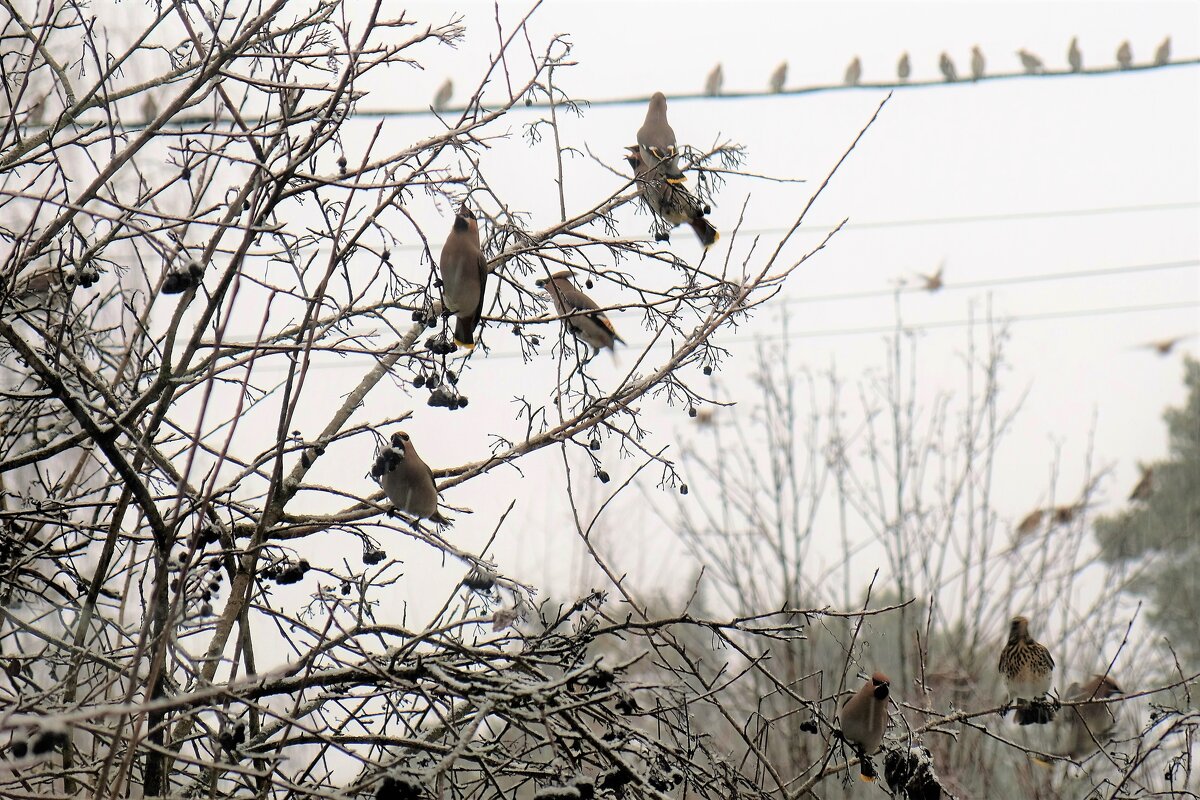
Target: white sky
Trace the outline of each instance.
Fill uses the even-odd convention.
[[[847,333],[896,323],[891,287],[945,261],[946,289],[935,295],[905,294],[900,306],[904,324],[918,326],[982,316],[989,303],[996,319],[1200,301],[1200,268],[1190,267],[964,289],[956,283],[1111,269],[1200,259],[1200,66],[1187,65],[1118,75],[1054,77],[900,89],[814,208],[788,253],[795,259],[844,217],[851,222],[747,327],[717,339],[734,354],[717,377],[746,409],[758,401],[751,383],[756,341],[777,336],[786,313],[794,366],[821,373],[833,366],[850,385],[886,369],[887,347],[881,333]],[[578,66],[558,70],[554,80],[576,100],[695,94],[714,63],[723,62],[727,92],[760,90],[778,61],[789,60],[788,87],[838,83],[851,57],[862,57],[864,82],[890,80],[900,52],[911,52],[915,80],[936,78],[938,53],[947,49],[965,74],[972,44],[982,47],[990,69],[1013,72],[1021,46],[1040,54],[1051,70],[1064,67],[1068,40],[1078,35],[1087,67],[1113,62],[1117,45],[1128,37],[1141,63],[1169,33],[1175,60],[1200,56],[1200,6],[1193,3],[661,3],[549,2],[534,15],[530,34],[537,51],[555,33],[568,34]],[[1116,467],[1102,488],[1106,511],[1118,507],[1137,478],[1135,462],[1165,455],[1162,409],[1182,401],[1180,350],[1166,359],[1136,347],[1148,341],[1200,330],[1196,307],[1015,322],[1006,348],[1000,408],[1025,403],[997,459],[996,509],[1014,523],[1049,497],[1052,465],[1060,455],[1058,502],[1077,496],[1090,446],[1094,468]],[[762,234],[761,253],[791,221],[887,93],[865,88],[794,96],[670,101],[670,119],[680,141],[702,148],[727,139],[748,146],[748,172],[808,180],[805,185],[732,178],[718,195],[711,219],[724,235],[707,262],[745,259],[753,237],[731,233],[744,204],[744,230]],[[468,508],[448,535],[462,548],[478,552],[512,497],[517,505],[492,551],[502,570],[560,596],[597,580],[580,562],[565,502],[561,454],[551,448],[520,462],[523,477],[506,467],[443,494],[445,503]],[[415,410],[407,428],[424,459],[437,469],[486,456],[489,431],[520,438],[513,396],[549,403],[555,364],[549,354],[522,366],[507,326],[491,326],[483,333],[493,352],[474,356],[459,385],[472,405],[453,414],[383,385],[371,395],[355,422]],[[368,112],[424,108],[448,75],[461,102],[498,47],[492,4],[408,3],[406,16],[432,25],[464,12],[469,35],[457,50],[427,46],[413,52],[425,69],[394,70],[372,84],[344,132],[352,164],[381,118]],[[647,506],[647,497],[672,509],[676,496],[653,488],[659,470],[651,469],[643,490],[631,490],[610,509],[601,549],[642,590],[660,583],[676,590],[689,569],[669,531]],[[490,130],[509,133],[482,156],[491,185],[512,208],[532,211],[532,229],[557,220],[553,151],[547,141],[531,148],[520,133],[545,110],[519,108]],[[563,143],[590,150],[623,172],[622,147],[632,142],[646,110],[640,102],[585,109],[582,118],[561,116]],[[920,401],[962,389],[966,328],[945,326],[918,333]],[[384,546],[407,564],[395,601],[435,609],[464,571],[403,538]],[[294,427],[314,437],[336,401],[369,368],[366,359],[319,360],[314,379],[325,384],[302,404]],[[375,490],[368,476],[371,444],[363,436],[319,461],[309,479],[366,495]],[[621,186],[617,178],[585,157],[565,163],[568,211],[590,207]],[[695,434],[684,410],[649,399],[640,405],[653,449]],[[383,139],[394,150],[441,130],[431,114],[384,118]],[[357,568],[357,542],[332,532],[303,546],[331,568],[344,556]],[[408,207],[439,249],[452,212],[418,195]],[[606,488],[579,472],[595,506],[635,468],[606,445],[602,455],[613,480]],[[636,314],[613,314],[614,322],[633,346],[648,340]],[[604,386],[637,360],[628,350],[615,368],[606,357],[592,363]],[[644,235],[650,218],[629,208],[619,216],[623,234]],[[690,230],[676,230],[671,247],[689,259],[699,255]],[[412,249],[398,248],[392,262],[423,272]],[[1046,212],[1039,218],[947,222],[955,218],[1018,215]],[[511,25],[529,6],[505,2],[500,15]],[[621,301],[612,285],[591,292],[602,305]],[[884,558],[870,549],[863,558],[863,580]],[[879,291],[866,299],[819,300],[824,295]],[[1098,214],[1059,213],[1144,206],[1157,208]],[[273,432],[273,406],[255,418]],[[647,281],[662,267],[646,261]],[[817,546],[817,561],[837,560]],[[997,607],[997,632],[1007,615]]]

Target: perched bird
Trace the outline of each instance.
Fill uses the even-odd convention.
[[[846,69],[844,79],[845,84],[851,86],[858,85],[861,78],[862,68],[860,57],[856,56]]]
[[[877,772],[868,757],[880,747],[888,720],[888,703],[891,681],[882,673],[877,670],[861,688],[841,705],[839,716],[843,738],[857,751],[856,755],[860,758],[860,778],[869,782],[877,779]]]
[[[909,79],[911,72],[910,58],[908,52],[904,52],[899,60],[897,67],[897,74],[900,81],[905,82]]]
[[[666,110],[666,96],[661,92],[655,92],[651,97],[644,122],[637,134],[637,140],[640,150],[641,161],[649,168],[655,168],[660,172],[666,182],[674,184],[683,182],[687,179],[679,168],[675,133],[667,121]]]
[[[1044,67],[1043,63],[1039,57],[1021,48],[1017,53],[1027,74],[1038,74],[1044,72]]]
[[[719,232],[705,218],[705,207],[681,185],[669,183],[662,179],[655,170],[647,168],[641,157],[641,149],[637,146],[626,147],[627,152],[626,159],[640,183],[643,200],[657,217],[672,228],[682,223],[687,223],[692,227],[703,247],[707,250],[719,239]],[[659,235],[660,240],[669,240],[669,234],[665,233]]]
[[[1049,723],[1053,719],[1054,709],[1044,698],[1050,690],[1054,662],[1048,650],[1029,635],[1027,617],[1017,616],[1012,619],[1008,640],[1001,652],[998,663],[998,670],[1002,677],[1011,703],[1016,704],[1015,719],[1021,725]]]
[[[1156,49],[1153,63],[1157,66],[1165,65],[1169,62],[1171,49],[1171,39],[1168,35]]]
[[[720,96],[723,84],[723,70],[722,66],[719,62],[708,74],[705,81],[705,93],[709,96]]]
[[[1117,722],[1116,703],[1090,702],[1086,701],[1104,700],[1122,694],[1123,690],[1112,678],[1102,675],[1095,675],[1082,686],[1073,682],[1067,690],[1067,701],[1082,703],[1068,708],[1063,719],[1064,728],[1059,754],[1079,760],[1097,751],[1101,743],[1112,734]]]
[[[1132,65],[1132,56],[1131,45],[1127,39],[1119,47],[1116,55],[1119,67],[1124,70],[1129,69]]]
[[[443,304],[446,311],[457,315],[454,335],[455,343],[469,349],[475,346],[474,334],[482,314],[487,276],[486,260],[481,250],[477,219],[464,201],[457,214],[452,229],[441,251],[440,261],[443,295]]]
[[[1023,538],[1037,531],[1042,525],[1045,514],[1044,509],[1036,509],[1025,516],[1019,524],[1016,530],[1018,538]]]
[[[782,61],[772,73],[769,80],[769,90],[773,93],[779,93],[783,91],[786,82],[788,67],[787,61]]]
[[[563,323],[576,337],[596,350],[592,357],[604,348],[614,350],[615,341],[625,343],[616,332],[612,323],[591,298],[575,287],[570,270],[564,270],[552,275],[547,279],[539,279],[535,285],[546,289],[555,307],[557,314],[564,317]]]
[[[143,122],[148,124],[158,117],[159,109],[153,90],[146,90],[143,99],[141,106],[141,113]]]
[[[432,103],[433,110],[440,112],[445,110],[448,106],[453,94],[453,84],[451,79],[447,78],[440,86],[435,94]]]
[[[1077,36],[1071,40],[1068,52],[1068,62],[1072,72],[1079,72],[1082,68],[1082,57],[1078,45]]]
[[[978,80],[984,76],[985,64],[984,56],[978,46],[972,47],[971,66],[972,80]]]
[[[944,285],[943,277],[944,273],[944,261],[933,274],[924,274],[918,273],[918,277],[922,278],[923,284],[921,288],[930,293],[934,293],[940,290]]]
[[[391,435],[390,447],[384,449],[375,460],[371,471],[372,477],[378,480],[384,492],[397,511],[402,511],[415,517],[428,519],[440,525],[450,522],[437,511],[438,495],[432,471],[418,455],[406,432],[400,431]]]
[[[1145,501],[1149,499],[1153,493],[1154,487],[1153,475],[1154,471],[1152,467],[1139,464],[1141,475],[1139,480],[1128,499],[1130,502]]]
[[[939,59],[939,67],[943,75],[946,82],[952,82],[957,81],[957,72],[954,64],[946,52],[942,52]]]

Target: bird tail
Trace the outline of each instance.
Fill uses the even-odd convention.
[[[864,755],[860,757],[860,780],[870,783],[874,783],[878,779],[878,774],[876,769],[870,758]]]
[[[455,344],[470,350],[475,347],[474,331],[479,321],[479,314],[473,315],[457,315],[456,320],[454,336]]]
[[[691,219],[689,223],[705,250],[709,249],[721,237],[716,228],[709,223],[702,214]]]
[[[451,524],[451,520],[447,517],[443,516],[439,511],[435,511],[428,519],[438,525],[448,526]]]
[[[1053,721],[1054,715],[1054,709],[1049,703],[1036,702],[1019,706],[1014,710],[1014,718],[1019,725],[1025,726],[1033,724],[1047,724]]]

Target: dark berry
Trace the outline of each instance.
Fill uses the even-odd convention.
[[[711,366],[706,365],[703,369],[703,374],[707,376],[712,374],[713,370]]]
[[[592,451],[600,451],[601,444],[598,438],[593,438],[590,443],[589,446]]]
[[[609,475],[605,470],[601,470],[597,472],[597,476],[602,483],[608,483],[610,479]]]
[[[688,485],[685,483],[680,485],[680,489],[679,490],[681,495],[688,495],[689,491]]]

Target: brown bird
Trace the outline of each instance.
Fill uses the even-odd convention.
[[[391,435],[390,446],[379,454],[372,467],[371,474],[377,480],[397,511],[402,511],[415,517],[428,519],[440,525],[448,524],[449,520],[438,513],[438,494],[432,471],[418,455],[406,432],[401,431]]]
[[[477,219],[464,201],[457,214],[452,229],[441,251],[440,262],[444,309],[457,315],[454,336],[456,344],[470,349],[475,346],[474,332],[478,325],[482,314],[487,276],[486,260],[481,250]]]
[[[1001,652],[998,663],[998,670],[1002,677],[1011,703],[1015,705],[1015,720],[1021,725],[1049,723],[1054,718],[1054,708],[1045,698],[1050,689],[1054,662],[1048,650],[1029,635],[1027,617],[1017,616],[1012,619],[1008,640]],[[1007,707],[1000,715],[1007,713]]]
[[[705,218],[705,207],[681,185],[668,182],[659,175],[658,171],[647,168],[641,157],[641,148],[637,146],[628,146],[626,158],[639,182],[643,199],[654,214],[672,228],[685,222],[692,227],[704,249],[710,248],[719,238],[719,232]],[[669,241],[669,233],[662,233],[657,239]]]
[[[788,67],[787,61],[782,61],[772,73],[769,80],[769,91],[772,93],[779,93],[783,91],[786,82]]]
[[[1148,500],[1153,493],[1154,487],[1153,475],[1154,471],[1152,467],[1149,467],[1139,464],[1139,468],[1141,472],[1141,477],[1129,496],[1129,501],[1131,502]]]
[[[1016,532],[1019,538],[1023,538],[1036,532],[1042,525],[1045,514],[1044,509],[1036,509],[1024,517],[1017,527]]]
[[[1131,68],[1132,64],[1132,55],[1131,46],[1128,40],[1122,42],[1117,51],[1117,59],[1119,67],[1123,70]]]
[[[1044,72],[1044,67],[1043,63],[1039,57],[1021,48],[1017,53],[1027,74],[1038,74]]]
[[[946,52],[942,52],[939,59],[939,67],[946,82],[953,82],[957,80],[957,73],[954,63]]]
[[[712,96],[719,96],[721,92],[724,78],[722,65],[719,62],[706,77],[705,86],[705,94]]]
[[[888,719],[888,702],[891,682],[882,672],[876,671],[862,687],[842,704],[839,714],[843,738],[856,750],[856,754],[860,759],[860,778],[869,782],[877,779],[877,773],[869,758],[881,745]]]
[[[944,272],[944,262],[942,262],[934,273],[928,275],[924,274],[918,273],[918,277],[922,278],[923,284],[921,288],[930,293],[934,293],[943,288],[944,284],[943,278]]]
[[[897,73],[898,77],[901,82],[907,82],[910,76],[911,72],[910,58],[908,52],[902,54],[897,66]]]
[[[1082,57],[1081,52],[1078,46],[1077,36],[1071,40],[1068,52],[1068,61],[1072,72],[1080,72],[1082,68]]]
[[[1081,687],[1078,683],[1072,683],[1067,691],[1067,701],[1081,703],[1068,708],[1062,720],[1064,728],[1059,754],[1078,760],[1085,758],[1098,750],[1101,743],[1111,735],[1117,724],[1117,707],[1116,703],[1090,702],[1086,701],[1104,700],[1122,694],[1124,690],[1109,676],[1095,675]]]
[[[637,134],[637,141],[640,148],[641,161],[648,167],[656,168],[668,183],[682,183],[687,179],[678,166],[678,154],[675,134],[668,122],[666,114],[667,105],[665,95],[661,92],[655,92],[651,97],[644,122]]]
[[[440,86],[435,94],[432,102],[432,106],[435,111],[444,111],[448,106],[453,94],[453,84],[452,79],[447,78]]]
[[[1158,354],[1164,356],[1169,355],[1179,343],[1191,338],[1194,335],[1181,335],[1165,339],[1149,342],[1141,346],[1144,349],[1152,349]]]
[[[983,77],[985,72],[985,60],[981,50],[977,45],[972,48],[971,64],[972,80],[976,81]]]
[[[854,86],[858,84],[861,78],[862,69],[861,60],[857,55],[848,66],[845,72],[844,81],[846,85]]]
[[[573,285],[571,270],[564,270],[552,275],[547,279],[539,279],[535,285],[546,289],[554,305],[558,315],[562,316],[564,325],[579,339],[591,346],[595,351],[588,360],[604,348],[614,350],[615,341],[625,343],[616,332],[612,323],[593,300]]]
[[[1165,65],[1169,62],[1171,49],[1171,39],[1169,35],[1160,44],[1156,50],[1153,63],[1157,66]]]

